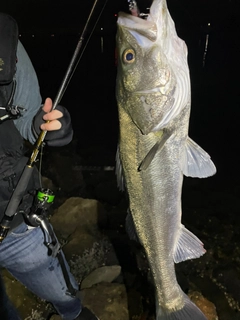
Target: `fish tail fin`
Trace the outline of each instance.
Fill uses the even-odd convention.
[[[205,316],[197,306],[190,300],[188,296],[184,294],[184,305],[182,309],[175,311],[169,312],[169,310],[167,310],[167,311],[160,306],[157,307],[156,314],[156,320],[206,320],[208,319]]]

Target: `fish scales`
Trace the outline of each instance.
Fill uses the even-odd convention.
[[[154,0],[150,10],[149,17],[145,20],[123,13],[119,13],[118,22],[117,43],[119,60],[116,87],[116,96],[118,104],[120,131],[116,166],[119,184],[124,180],[129,197],[129,208],[134,223],[138,238],[145,250],[154,281],[156,305],[156,319],[202,320],[206,319],[202,312],[193,304],[181,289],[177,281],[174,267],[174,263],[201,256],[205,252],[202,242],[181,224],[181,199],[183,175],[195,177],[206,177],[214,174],[216,170],[208,154],[188,137],[188,130],[191,100],[189,71],[187,61],[187,49],[185,43],[178,37],[165,0]]]
[[[170,147],[165,149],[161,157],[156,156],[153,160],[147,171],[142,171],[138,172],[138,167],[143,157],[154,144],[158,141],[159,137],[153,133],[148,135],[142,135],[133,123],[130,118],[124,111],[119,111],[125,113],[119,117],[121,123],[120,132],[120,151],[122,164],[125,169],[125,176],[126,184],[130,193],[130,208],[138,235],[139,239],[146,251],[155,282],[157,286],[164,290],[156,290],[157,294],[170,296],[164,300],[160,295],[157,299],[161,300],[172,301],[174,295],[178,295],[179,287],[175,280],[175,289],[173,286],[173,279],[175,278],[174,263],[172,257],[178,231],[175,225],[179,225],[181,220],[181,211],[179,204],[181,198],[182,174],[178,166],[172,164],[179,162],[179,148],[169,140]],[[170,273],[169,270],[169,265],[173,266]],[[146,230],[152,230],[155,232],[146,232]],[[180,301],[180,305],[183,306],[183,301]],[[171,168],[171,175],[168,173]],[[162,276],[157,275],[161,272]],[[148,216],[151,212],[151,217]]]

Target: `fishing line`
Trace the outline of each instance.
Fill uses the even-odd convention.
[[[92,15],[97,4],[98,0],[96,0],[93,6],[86,23],[83,31],[79,40],[68,68],[68,70],[63,81],[60,89],[58,94],[56,98],[57,103],[55,102],[52,108],[53,109],[55,108],[57,104],[59,104],[71,80],[81,59],[84,52],[96,27],[97,24],[108,1],[109,0],[106,0],[95,23],[89,36],[87,40],[77,61],[76,60],[78,55],[81,48],[82,43],[84,39],[84,35],[86,31],[88,25],[90,21]],[[41,172],[43,157],[43,140],[46,134],[42,133],[42,135],[44,134],[44,136],[42,140],[41,147],[41,153],[39,165],[39,177],[41,182]]]
[[[85,34],[95,8],[97,4],[98,0],[95,0],[91,11],[89,15],[83,31],[78,42],[70,63],[58,92],[55,99],[53,103],[52,110],[54,110],[59,103],[66,89],[73,74],[73,71],[77,68],[73,66],[76,65],[77,58],[81,49]],[[40,147],[44,140],[47,133],[45,130],[40,132],[39,136],[35,144],[35,148],[34,149],[27,165],[31,167],[36,160]],[[97,21],[99,20],[100,16],[103,11],[103,9],[102,9],[98,18]],[[106,1],[104,7],[106,6],[107,0]],[[96,22],[94,26],[95,28],[96,24]],[[78,63],[81,60],[79,59]],[[91,34],[89,35],[92,35],[92,31]],[[47,123],[49,122],[48,120]]]

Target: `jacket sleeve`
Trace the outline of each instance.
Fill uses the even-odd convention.
[[[16,126],[23,138],[34,144],[35,140],[36,140],[32,132],[32,122],[33,118],[38,111],[41,105],[42,101],[39,85],[36,73],[29,57],[20,41],[18,43],[17,53],[16,76],[15,74],[16,82],[16,89],[13,102],[14,105],[18,105],[24,107],[26,110],[20,118],[14,121],[15,126]]]

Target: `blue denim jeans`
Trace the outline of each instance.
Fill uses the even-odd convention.
[[[48,249],[44,243],[44,233],[40,227],[29,229],[25,223],[24,222],[5,238],[0,246],[0,266],[5,268],[17,279],[31,291],[40,298],[52,303],[55,308],[61,317],[66,320],[72,320],[76,318],[82,309],[81,303],[79,299],[66,294],[67,288],[58,259],[48,255]],[[65,259],[65,263],[68,270],[71,281],[74,288],[78,289],[78,285],[69,270],[69,268]]]

